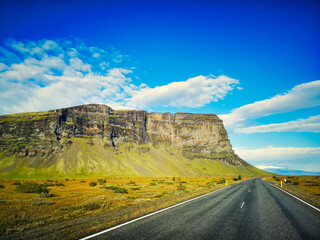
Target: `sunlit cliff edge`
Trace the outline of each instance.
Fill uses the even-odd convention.
[[[221,119],[214,114],[168,113],[149,113],[145,111],[127,110],[114,110],[106,105],[96,104],[89,104],[73,107],[53,110],[42,112],[13,114],[0,116],[0,178],[56,178],[71,177],[75,178],[96,177],[130,177],[153,176],[200,176],[223,175],[264,175],[269,174],[252,166],[234,153]]]

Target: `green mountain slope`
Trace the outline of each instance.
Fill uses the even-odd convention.
[[[78,138],[74,137],[69,139],[73,142],[64,152],[52,154],[50,157],[45,156],[21,157],[15,155],[7,156],[5,151],[0,154],[0,178],[7,179],[36,179],[59,178],[94,178],[117,177],[139,177],[162,176],[199,176],[222,175],[248,175],[252,176],[265,175],[269,174],[250,165],[246,166],[233,165],[223,161],[202,158],[188,159],[181,154],[181,149],[164,143],[157,144],[149,143],[144,144],[130,143],[123,143],[115,147],[106,146],[104,142],[101,138],[96,137]]]
[[[221,119],[216,114],[166,113],[148,113],[142,110],[114,110],[106,105],[96,104],[89,104],[67,108],[50,110],[45,112],[22,113],[0,116],[0,178],[12,179],[49,178],[74,178],[172,176],[247,175],[258,175],[269,174],[252,166],[235,154]]]

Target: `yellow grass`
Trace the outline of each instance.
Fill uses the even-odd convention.
[[[233,177],[155,177],[151,178],[113,178],[105,179],[106,183],[99,185],[97,179],[62,179],[51,182],[44,180],[29,180],[40,184],[49,183],[53,184],[61,183],[66,186],[48,186],[50,196],[41,196],[36,193],[20,193],[14,190],[18,186],[13,184],[17,182],[23,184],[26,180],[15,181],[11,180],[0,180],[0,185],[5,187],[0,189],[0,236],[18,239],[39,238],[42,233],[46,233],[46,239],[62,238],[65,239],[75,239],[91,232],[117,224],[174,204],[225,186],[225,183],[218,183],[223,179],[227,180],[229,185],[235,183]],[[111,186],[125,188],[128,193],[117,193],[110,189]],[[97,186],[89,186],[90,182],[97,182]],[[57,231],[58,227],[64,230]],[[242,176],[242,180],[247,179]],[[68,224],[68,228],[63,227]]]
[[[272,177],[266,177],[262,180],[273,182],[278,186],[281,186],[281,180],[283,183],[283,189],[297,196],[302,199],[319,208],[320,208],[320,176],[276,176]],[[286,179],[286,182],[283,180]]]

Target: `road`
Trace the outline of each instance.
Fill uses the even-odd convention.
[[[170,209],[91,238],[95,240],[110,239],[128,239],[132,240],[137,239],[179,239],[183,240],[210,239],[291,239],[320,239],[320,212],[270,185],[260,179],[252,179],[228,187],[224,189],[204,197]]]

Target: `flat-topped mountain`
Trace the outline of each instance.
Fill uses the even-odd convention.
[[[7,178],[88,177],[149,176],[198,176],[220,174],[232,175],[237,174],[264,174],[266,173],[248,164],[234,153],[222,121],[215,114],[165,113],[149,113],[145,111],[127,110],[114,110],[106,105],[94,104],[85,105],[42,112],[5,115],[0,116],[0,177]]]

